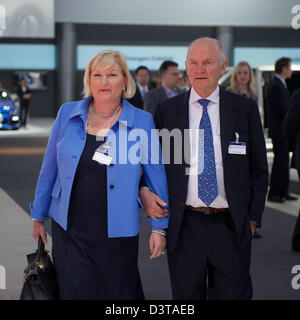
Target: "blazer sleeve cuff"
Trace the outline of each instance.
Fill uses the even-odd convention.
[[[152,229],[164,229],[168,228],[168,225],[169,217],[162,218],[158,219],[153,219],[148,217],[147,220],[148,221],[151,223],[152,227]]]
[[[30,205],[31,217],[34,219],[41,221],[44,221],[48,219],[49,217],[47,214],[46,216],[41,214],[37,212],[33,209],[33,205],[31,203]]]

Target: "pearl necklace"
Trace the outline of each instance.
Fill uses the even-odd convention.
[[[121,108],[121,104],[118,106],[114,112],[108,114],[104,113],[101,113],[97,111],[96,110],[92,104],[90,106],[92,112],[99,116],[104,117],[110,117],[116,115],[120,109]]]

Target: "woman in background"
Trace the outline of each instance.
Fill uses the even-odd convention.
[[[230,85],[231,86],[226,89],[234,93],[240,94],[257,101],[257,96],[256,91],[254,87],[254,75],[252,69],[249,64],[245,61],[240,61],[235,68],[231,77]]]

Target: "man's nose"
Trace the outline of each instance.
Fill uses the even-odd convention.
[[[206,72],[206,70],[205,66],[199,64],[199,66],[198,64],[195,68],[196,73],[202,74]]]
[[[197,72],[201,73],[205,73],[206,71],[206,67],[204,66],[199,66],[199,71]]]

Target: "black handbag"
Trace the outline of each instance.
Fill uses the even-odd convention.
[[[45,249],[45,246],[40,236],[38,244],[38,248],[35,253],[29,254],[27,256],[28,265],[24,271],[24,281],[23,286],[20,297],[20,300],[55,300],[59,299],[58,287],[56,275],[55,268],[48,253]]]

